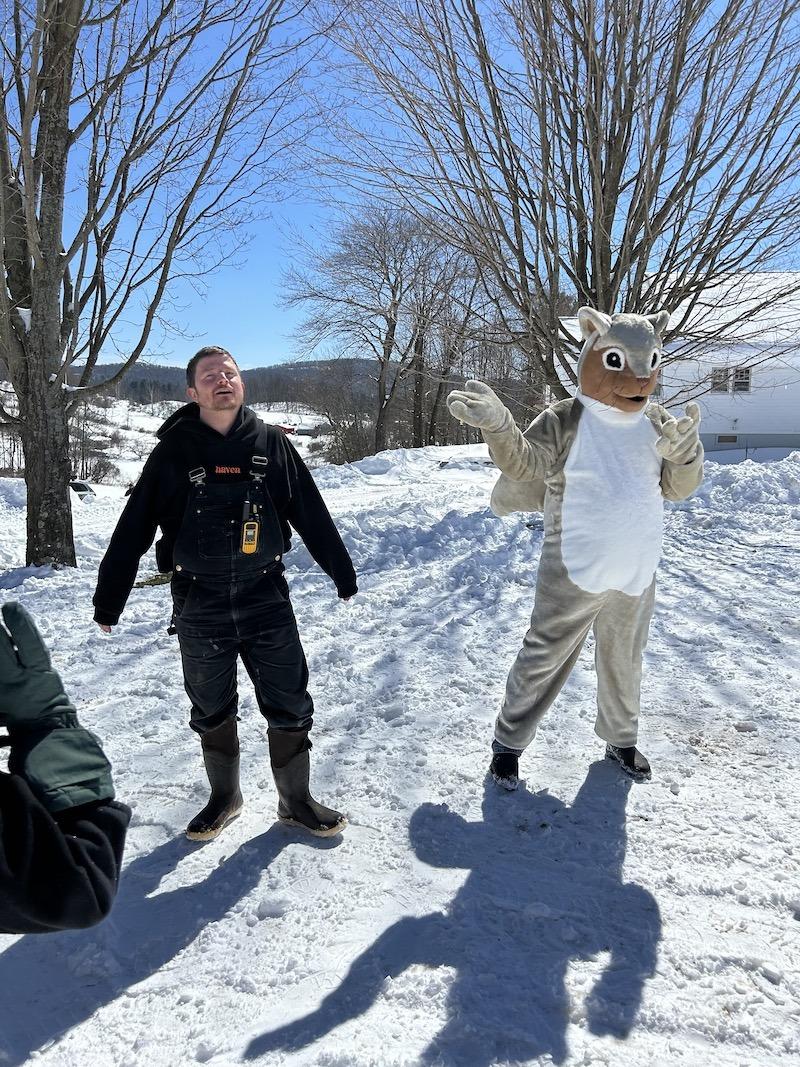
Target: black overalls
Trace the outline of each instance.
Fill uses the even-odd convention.
[[[190,726],[201,735],[217,728],[237,713],[237,656],[241,657],[255,690],[258,706],[271,727],[279,729],[310,729],[314,705],[307,691],[308,672],[283,571],[283,541],[280,524],[265,484],[266,459],[254,456],[249,481],[206,484],[204,468],[190,471],[191,488],[174,551],[173,587],[174,619],[182,656],[185,689],[192,704]]]

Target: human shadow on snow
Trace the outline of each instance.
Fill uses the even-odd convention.
[[[621,880],[626,847],[625,810],[630,784],[608,760],[595,762],[571,807],[546,792],[504,794],[489,780],[485,788],[482,822],[469,823],[443,805],[423,804],[412,816],[409,830],[412,847],[420,859],[433,866],[469,869],[471,873],[447,911],[400,919],[354,962],[340,985],[311,1014],[251,1040],[244,1057],[251,1060],[273,1050],[298,1050],[313,1043],[348,1020],[365,1013],[382,993],[387,977],[395,979],[412,965],[454,968],[457,973],[449,990],[446,1024],[421,1057],[418,1063],[443,1067],[485,1067],[499,1062],[529,1060],[548,1055],[559,1064],[567,1057],[567,1022],[583,1020],[591,1033],[626,1038],[634,1025],[646,980],[653,975],[662,926],[655,898],[640,886]],[[607,951],[610,955],[594,987],[572,1005],[564,985],[570,961],[590,960]]]
[[[119,893],[110,917],[99,927],[87,931],[23,937],[0,955],[0,1064],[18,1065],[26,1063],[31,1053],[75,1027],[136,984],[150,977],[187,947],[210,924],[221,919],[256,886],[264,871],[296,836],[275,825],[266,832],[245,843],[201,881],[153,895],[164,878],[186,857],[200,849],[182,837],[172,839],[134,860],[123,871]],[[337,847],[338,841],[308,841],[315,848]]]

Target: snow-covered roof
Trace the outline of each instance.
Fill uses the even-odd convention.
[[[728,341],[761,345],[787,344],[797,340],[800,345],[800,272],[760,272],[749,274],[737,274],[724,281],[713,284],[694,302],[687,322],[682,325],[681,332],[685,335],[719,335]],[[577,317],[566,317],[561,320],[563,328],[574,338],[580,339],[580,332]],[[674,330],[680,326],[689,307],[685,303],[671,315],[670,326]]]
[[[736,275],[705,290],[691,309],[688,321],[683,328],[683,333],[723,333],[726,339],[755,344],[783,344],[800,339],[800,273],[778,272],[764,272],[745,275]],[[683,308],[678,308],[671,318],[671,326],[678,327],[685,313]]]

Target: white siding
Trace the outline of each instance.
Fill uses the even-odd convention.
[[[720,355],[711,354],[701,360],[687,360],[666,365],[662,372],[662,394],[659,400],[669,407],[682,407],[691,396],[701,407],[703,434],[800,434],[800,349],[784,353],[776,358],[765,359],[769,352],[749,345],[729,350]],[[751,366],[751,392],[734,392],[730,384],[728,393],[704,391],[701,395],[694,395],[700,390],[709,390],[712,368],[728,368],[732,371],[737,366]]]

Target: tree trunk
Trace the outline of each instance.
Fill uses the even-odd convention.
[[[46,387],[44,396],[29,394],[20,398],[20,412],[23,417],[22,440],[27,491],[27,541],[26,564],[76,566],[69,484],[70,477],[68,420],[62,398]]]
[[[24,373],[15,375],[14,385],[20,408],[28,506],[26,563],[40,565],[52,564],[76,566],[73,537],[69,482],[71,476],[68,421],[64,391],[56,380],[62,363],[61,296],[65,269],[61,254],[67,158],[69,149],[69,111],[73,67],[82,16],[83,0],[65,0],[54,8],[54,16],[46,34],[41,77],[42,101],[40,108],[36,153],[42,160],[37,244],[39,259],[35,266],[31,306],[31,324],[25,345],[27,364]]]
[[[425,331],[420,328],[417,332],[414,339],[411,373],[413,386],[412,427],[412,447],[422,447],[425,443],[423,433],[424,347]]]
[[[430,413],[426,442],[429,446],[437,443],[436,437],[437,423],[442,400],[444,395],[445,388],[449,383],[450,373],[449,369],[443,378],[438,382],[433,401]],[[447,444],[449,439],[449,435],[446,431],[443,444]]]
[[[386,418],[388,410],[387,379],[387,365],[382,361],[377,382],[377,404],[374,428],[374,452],[377,453],[386,449]]]

